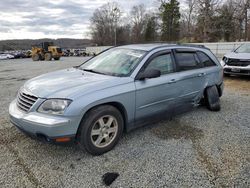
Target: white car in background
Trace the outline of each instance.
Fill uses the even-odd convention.
[[[250,44],[243,44],[233,51],[225,55],[222,59],[221,63],[223,67],[224,71],[224,75],[250,75]]]
[[[0,60],[9,59],[14,59],[14,56],[10,54],[1,53],[0,56]]]

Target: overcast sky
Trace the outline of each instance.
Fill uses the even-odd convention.
[[[148,9],[150,9],[157,6],[157,0],[0,0],[0,40],[11,39],[26,39],[49,38],[89,38],[88,32],[89,20],[94,10],[99,7],[108,2],[118,2],[122,8],[124,14],[128,13],[132,6],[144,3]]]

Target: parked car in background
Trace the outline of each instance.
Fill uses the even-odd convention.
[[[24,52],[26,57],[29,58],[31,58],[32,54],[32,51],[31,50],[27,50]]]
[[[69,56],[70,51],[66,49],[62,49],[62,54],[63,52],[62,56],[67,57]]]
[[[6,53],[1,53],[0,56],[0,60],[9,59],[14,59],[14,55]]]
[[[89,56],[93,56],[97,55],[103,51],[104,51],[112,47],[113,46],[94,46],[90,47],[86,47],[85,55]]]
[[[27,58],[26,53],[22,52],[15,52],[10,54],[13,55],[15,59],[20,58]]]
[[[233,51],[225,55],[222,59],[221,63],[223,66],[224,71],[224,75],[250,75],[250,44],[243,44]]]
[[[124,131],[129,131],[153,121],[170,118],[175,115],[185,112],[205,101],[208,108],[213,111],[220,110],[220,97],[223,91],[223,69],[218,60],[209,49],[197,46],[161,44],[143,44],[139,45],[129,45],[112,48],[88,60],[80,66],[45,74],[29,80],[21,87],[15,100],[10,104],[9,111],[11,122],[20,129],[32,136],[51,142],[63,142],[74,141],[93,155],[99,155],[112,149],[117,143]]]

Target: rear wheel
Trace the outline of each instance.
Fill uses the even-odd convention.
[[[39,54],[33,54],[32,57],[33,62],[34,61],[38,61],[40,58]]]
[[[221,109],[220,104],[220,100],[218,90],[216,86],[210,86],[212,87],[208,87],[205,92],[205,97],[207,106],[209,110],[214,111],[219,111]]]
[[[123,118],[119,110],[112,106],[108,105],[104,105],[95,108],[88,112],[82,122],[79,129],[78,138],[80,146],[84,147],[88,152],[94,155],[99,155],[109,151],[117,144],[122,134],[123,130],[124,123],[123,122]]]
[[[47,61],[51,61],[52,57],[52,54],[50,53],[46,53],[45,56],[45,60]]]

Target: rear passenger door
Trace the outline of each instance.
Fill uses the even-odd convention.
[[[174,51],[174,55],[176,63],[178,73],[178,77],[175,79],[176,85],[177,86],[179,90],[175,105],[175,113],[182,113],[183,111],[187,111],[190,108],[197,104],[203,95],[203,91],[205,87],[206,83],[205,82],[205,78],[206,72],[204,72],[204,66],[201,62],[196,52],[196,51],[197,50],[181,48],[183,49],[175,49]]]
[[[198,51],[197,54],[201,62],[204,66],[204,70],[206,73],[206,75],[205,76],[207,85],[209,86],[217,84],[221,84],[220,83],[223,79],[223,73],[221,67],[217,66],[217,65],[208,55],[201,51]]]

